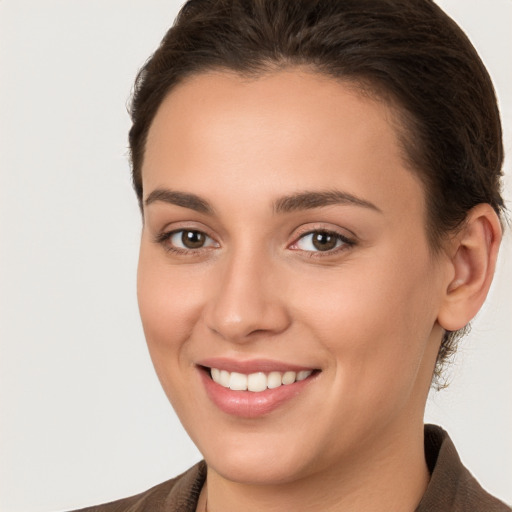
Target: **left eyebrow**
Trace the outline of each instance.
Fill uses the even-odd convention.
[[[345,192],[336,190],[330,190],[326,191],[309,191],[301,192],[287,196],[281,197],[274,202],[274,213],[288,213],[293,211],[314,209],[332,205],[353,205],[373,210],[382,213],[379,207],[368,201]]]

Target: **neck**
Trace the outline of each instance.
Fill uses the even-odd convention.
[[[345,460],[337,466],[317,471],[290,483],[263,485],[255,485],[230,481],[224,478],[214,470],[209,468],[207,477],[208,487],[204,490],[208,505],[208,512],[233,512],[241,510],[248,512],[264,510],[270,512],[288,510],[338,512],[361,510],[368,512],[378,512],[390,510],[397,512],[410,512],[414,511],[426,489],[429,477],[424,455],[423,424],[415,427],[413,434],[406,436],[402,433],[398,436],[395,429],[390,429],[393,433],[381,432],[378,443],[369,443],[368,448],[362,448],[352,460]],[[409,424],[408,432],[412,431]]]

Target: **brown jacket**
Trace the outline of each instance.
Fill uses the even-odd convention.
[[[431,476],[429,485],[415,512],[511,512],[512,509],[486,492],[462,464],[451,440],[446,432],[438,426],[425,425],[425,453]],[[77,512],[195,512],[198,498],[206,476],[206,466],[204,462],[200,462],[178,477],[162,483],[138,495],[98,506],[90,507]]]

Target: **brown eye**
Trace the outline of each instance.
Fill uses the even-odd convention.
[[[210,237],[201,231],[193,229],[184,229],[165,234],[164,232],[158,241],[171,250],[175,249],[179,251],[192,251],[207,248],[219,247],[219,245]]]
[[[334,249],[337,245],[339,237],[334,234],[326,232],[317,232],[312,234],[312,241],[311,239],[312,244],[317,250],[322,251],[326,251]]]
[[[199,231],[183,230],[181,236],[181,241],[184,247],[188,249],[197,249],[203,247],[205,243],[206,239],[205,234]]]
[[[318,230],[316,231],[312,231],[301,236],[291,248],[307,252],[314,253],[334,251],[339,248],[354,246],[354,242],[353,242],[342,235],[338,233],[329,231]]]

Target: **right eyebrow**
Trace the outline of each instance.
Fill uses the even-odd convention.
[[[349,193],[337,190],[328,190],[324,191],[306,191],[279,198],[274,204],[274,211],[277,213],[288,213],[293,211],[314,209],[337,204],[346,205],[353,205],[362,207],[382,213],[382,211],[374,204],[364,199],[355,196]]]
[[[147,197],[144,202],[144,205],[147,206],[155,202],[162,202],[186,208],[209,215],[212,215],[214,211],[210,204],[204,199],[194,194],[170,190],[170,189],[159,188],[152,191]]]

